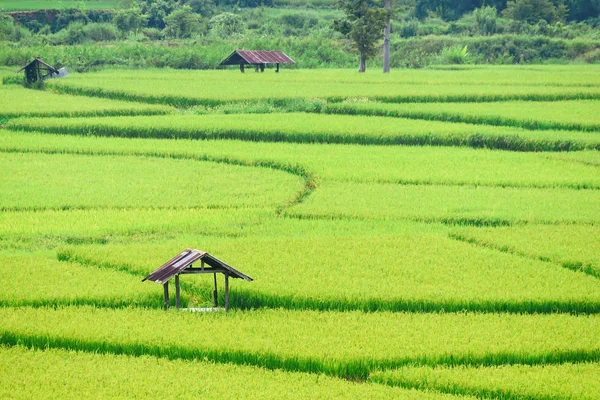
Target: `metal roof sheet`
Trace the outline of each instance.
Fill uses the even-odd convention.
[[[251,282],[253,279],[213,256],[200,250],[192,249],[187,248],[183,251],[156,270],[144,278],[142,281],[149,280],[163,284],[167,282],[172,277],[180,273],[184,270],[192,266],[193,263],[200,260],[214,268],[224,269],[228,271],[231,277],[236,278],[244,279]]]
[[[28,67],[30,65],[36,62],[38,62],[46,67],[51,71],[57,73],[58,71],[53,67],[48,64],[39,58],[35,58],[35,59],[28,63],[20,69],[14,73],[18,73],[22,71]]]
[[[280,51],[268,51],[246,50],[236,50],[226,58],[220,65],[235,65],[240,64],[242,60],[249,64],[287,63],[295,63],[295,61],[293,60],[284,53]]]

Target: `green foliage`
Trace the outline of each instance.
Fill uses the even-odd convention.
[[[360,56],[360,61],[359,72],[364,72],[366,69],[366,63],[367,59],[374,56],[378,51],[378,43],[383,37],[382,31],[385,25],[388,11],[372,4],[367,0],[340,0],[339,7],[345,12],[345,18],[335,20],[333,24],[333,28],[349,38]]]
[[[174,38],[188,38],[195,34],[199,33],[201,28],[200,21],[200,15],[193,12],[190,6],[185,5],[165,17],[165,31],[168,36]]]
[[[470,58],[470,54],[468,51],[468,46],[463,47],[459,45],[454,47],[444,48],[441,53],[441,56],[444,62],[448,64],[465,64],[469,62]]]
[[[212,33],[217,36],[224,38],[243,34],[245,32],[246,28],[245,24],[240,16],[229,12],[226,12],[219,14],[210,19],[209,24],[211,32]]]
[[[147,26],[148,20],[148,15],[142,13],[140,8],[131,8],[129,9],[123,9],[116,12],[113,19],[113,23],[123,32],[133,32],[135,33]]]
[[[492,35],[496,33],[497,27],[497,11],[495,7],[489,7],[484,7],[478,8],[473,11],[474,23],[474,27],[476,31],[481,35]]]
[[[94,42],[107,41],[113,41],[117,40],[119,33],[115,25],[107,23],[91,23],[83,26],[83,33],[85,37]]]
[[[503,12],[504,16],[514,20],[525,21],[531,24],[537,23],[538,21],[543,20],[548,23],[556,22],[561,20],[557,9],[550,0],[509,0],[506,8]]]

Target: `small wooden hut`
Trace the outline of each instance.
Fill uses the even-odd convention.
[[[275,72],[279,73],[279,68],[280,64],[291,63],[296,63],[284,53],[280,51],[265,51],[243,50],[236,50],[218,65],[220,66],[233,65],[239,65],[242,74],[245,70],[245,65],[254,65],[255,69],[255,72],[264,72],[265,66],[267,64],[276,64],[276,68]]]
[[[15,73],[19,73],[25,70],[25,83],[30,84],[55,76],[59,76],[59,71],[45,62],[39,58],[35,58],[35,59],[28,63]]]
[[[214,311],[218,310],[217,273],[221,273],[224,275],[225,289],[225,311],[229,311],[229,277],[243,279],[247,281],[252,281],[253,279],[213,256],[200,250],[192,249],[188,248],[170,260],[155,271],[145,277],[142,281],[148,280],[163,284],[164,290],[164,309],[167,310],[170,306],[169,292],[168,283],[171,278],[175,276],[176,304],[176,308],[180,309],[180,283],[179,276],[186,274],[213,274],[214,286],[213,297]],[[197,262],[201,263],[199,267],[192,266]]]

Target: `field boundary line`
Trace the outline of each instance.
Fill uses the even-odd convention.
[[[491,389],[478,388],[459,384],[428,384],[427,382],[409,381],[405,381],[395,378],[391,378],[381,377],[377,375],[370,375],[367,382],[408,389],[412,389],[422,391],[434,391],[446,394],[461,396],[474,396],[480,399],[501,400],[559,400],[563,397],[546,395],[541,396],[521,394],[513,390]]]
[[[559,351],[551,353],[490,353],[478,356],[468,355],[455,355],[404,357],[384,360],[374,360],[367,358],[350,359],[345,361],[333,358],[323,360],[301,356],[222,349],[196,348],[188,348],[174,344],[166,344],[161,346],[144,344],[134,341],[121,343],[111,340],[94,340],[63,336],[58,337],[47,334],[34,334],[2,329],[0,333],[0,344],[11,346],[22,345],[30,348],[43,349],[53,348],[71,350],[77,350],[107,354],[122,354],[134,356],[146,355],[170,359],[193,360],[205,360],[221,363],[230,363],[240,365],[250,365],[271,370],[278,370],[322,374],[354,381],[367,381],[372,371],[393,369],[408,365],[434,366],[438,365],[451,366],[465,365],[470,366],[494,366],[512,364],[537,365],[600,360],[600,349],[573,351]]]
[[[549,257],[543,256],[537,256],[520,251],[513,247],[497,245],[496,244],[480,240],[476,238],[464,236],[459,233],[451,233],[447,236],[451,239],[472,245],[477,247],[489,249],[537,261],[540,261],[556,265],[574,272],[581,272],[598,279],[600,279],[600,273],[593,268],[591,264],[577,261],[573,262],[557,261],[553,260]]]
[[[463,115],[455,113],[442,112],[438,114],[423,112],[411,111],[389,110],[366,109],[356,108],[349,104],[337,104],[335,105],[327,105],[324,109],[324,114],[337,115],[374,116],[394,118],[403,118],[417,120],[436,121],[450,123],[464,123],[474,125],[497,126],[520,128],[530,130],[555,130],[576,131],[592,133],[600,133],[600,124],[585,125],[576,123],[570,124],[555,122],[547,122],[522,120],[499,116],[485,116]]]
[[[589,302],[557,301],[484,301],[470,300],[455,301],[451,300],[439,301],[400,299],[388,300],[375,298],[361,299],[354,302],[344,301],[339,298],[332,297],[328,298],[307,296],[264,294],[257,290],[237,289],[230,298],[232,306],[238,309],[249,310],[264,308],[271,309],[282,309],[301,311],[307,310],[320,311],[336,311],[340,312],[355,311],[360,311],[368,313],[385,311],[396,312],[441,313],[469,312],[528,314],[550,314],[561,313],[581,315],[600,314],[600,303]],[[56,254],[58,261],[73,263],[88,267],[103,268],[127,273],[139,278],[143,276],[133,266],[101,261],[79,254],[75,254],[68,248],[58,249]],[[197,294],[211,297],[209,292],[203,293],[203,286],[192,285],[188,287]],[[210,290],[209,286],[205,287]]]
[[[11,153],[46,154],[64,154],[98,156],[127,156],[182,160],[190,160],[202,162],[210,162],[238,166],[276,170],[288,173],[292,175],[298,176],[304,180],[303,186],[300,191],[296,192],[290,200],[283,204],[276,206],[276,215],[280,215],[288,208],[299,204],[311,195],[313,191],[317,189],[319,181],[316,175],[311,171],[299,164],[294,164],[282,163],[270,160],[253,160],[249,161],[227,157],[214,157],[207,154],[196,154],[152,152],[128,151],[96,151],[92,150],[56,148],[50,149],[31,149],[15,147],[0,147],[0,152]],[[259,208],[266,208],[261,206]]]

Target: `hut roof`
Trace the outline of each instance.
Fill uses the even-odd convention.
[[[48,64],[39,58],[35,58],[35,59],[28,63],[20,69],[14,73],[18,73],[26,69],[27,67],[36,62],[40,63],[45,66],[50,70],[55,73],[58,73],[58,70]]]
[[[142,281],[149,280],[163,284],[172,277],[191,267],[194,262],[201,260],[204,264],[208,264],[211,268],[204,269],[207,272],[215,272],[225,273],[234,278],[244,279],[251,282],[253,279],[213,256],[200,250],[192,249],[188,248],[170,260],[155,271],[144,278]]]
[[[241,50],[236,50],[224,60],[219,65],[229,65],[252,64],[284,63],[296,63],[284,53],[280,51],[263,51]]]

